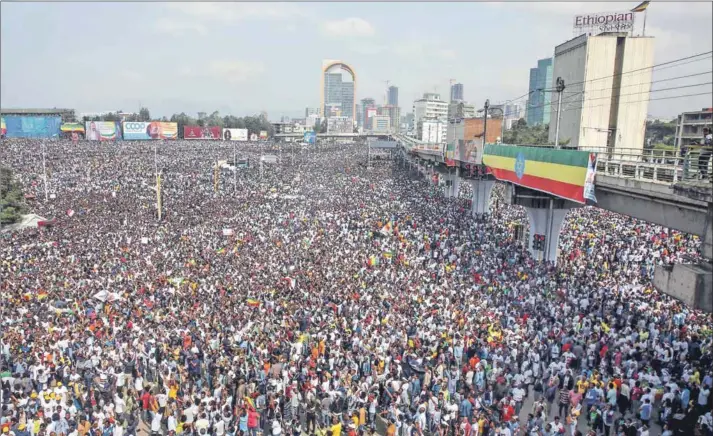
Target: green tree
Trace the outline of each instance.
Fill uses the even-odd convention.
[[[675,145],[676,122],[663,122],[657,119],[647,121],[645,133],[645,147],[650,148],[655,144],[661,143],[666,145],[673,146]]]
[[[146,122],[151,121],[151,118],[150,113],[148,108],[142,107],[141,107],[139,111],[139,121]]]
[[[14,180],[12,172],[9,168],[4,167],[0,167],[0,206],[0,223],[4,225],[17,222],[25,211],[23,200],[22,192],[17,184]]]

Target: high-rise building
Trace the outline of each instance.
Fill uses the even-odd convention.
[[[582,35],[555,47],[552,89],[556,86],[556,77],[564,79],[565,89],[563,93],[553,93],[550,108],[549,141],[554,144],[557,118],[558,98],[562,98],[561,111],[559,118],[559,142],[569,141],[568,146],[586,150],[606,147],[610,149],[624,148],[628,149],[643,148],[648,107],[648,96],[651,89],[654,43],[653,37],[633,37],[624,32],[616,33],[605,33],[594,36]]]
[[[532,126],[549,124],[550,120],[550,106],[552,94],[548,91],[552,83],[553,71],[553,58],[539,59],[537,68],[530,69],[529,90],[529,97],[527,111],[527,124]]]
[[[357,128],[362,129],[363,127],[363,121],[364,115],[363,106],[360,102],[355,105],[356,114],[355,115]]]
[[[365,130],[371,130],[372,126],[371,119],[372,116],[377,114],[377,109],[374,98],[365,98],[361,100],[361,104],[363,112],[362,119],[362,128]]]
[[[388,93],[387,104],[390,106],[398,106],[398,87],[394,86],[390,86],[388,89]]]
[[[413,111],[416,123],[424,119],[439,119],[446,122],[448,115],[448,103],[440,99],[440,95],[436,93],[424,93],[423,98],[415,101],[413,105]]]
[[[355,120],[355,90],[357,82],[355,73],[353,68],[344,62],[336,60],[326,60],[322,62],[320,112],[324,118],[335,117],[347,117]],[[344,81],[342,75],[343,70],[351,76],[351,81]]]
[[[427,143],[445,143],[447,136],[447,125],[444,121],[436,119],[428,120],[424,119],[417,122],[416,127],[416,138],[420,141]]]
[[[305,118],[309,117],[311,115],[318,115],[319,113],[319,108],[312,108],[308,107],[306,108],[305,109]]]
[[[450,102],[454,102],[463,101],[464,99],[464,91],[463,84],[459,83],[458,83],[451,85],[450,92]]]
[[[372,128],[371,130],[375,133],[389,133],[391,130],[391,121],[389,117],[385,115],[376,115],[372,117]]]

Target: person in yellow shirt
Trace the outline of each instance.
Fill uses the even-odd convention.
[[[333,417],[332,420],[332,425],[330,429],[332,436],[341,436],[342,424],[338,421],[337,417]]]

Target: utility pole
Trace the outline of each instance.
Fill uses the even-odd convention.
[[[46,161],[46,146],[45,141],[42,141],[42,157],[43,175],[45,202],[49,201],[48,200],[48,184],[47,180]]]
[[[562,93],[565,88],[565,82],[561,77],[557,77],[556,82],[556,90],[558,94],[557,117],[556,123],[555,138],[555,148],[560,150],[559,137],[559,133],[561,113],[561,107]]]
[[[218,192],[219,169],[219,167],[218,162],[216,159],[215,163],[214,172],[214,192]]]
[[[158,220],[161,221],[162,217],[162,198],[161,189],[162,191],[161,184],[161,176],[158,172],[156,175],[157,184],[156,188],[157,198],[157,204]]]
[[[234,182],[234,189],[236,193],[237,191],[237,169],[238,171],[237,164],[237,159],[236,146],[234,141],[233,143],[233,158]]]
[[[487,139],[487,125],[488,113],[488,109],[490,105],[489,99],[486,99],[484,107],[484,122],[483,143],[483,148],[485,147]]]

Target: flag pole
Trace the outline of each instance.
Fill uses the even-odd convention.
[[[645,36],[646,24],[647,13],[647,9],[645,9],[644,12],[644,18],[643,25],[642,36]]]

